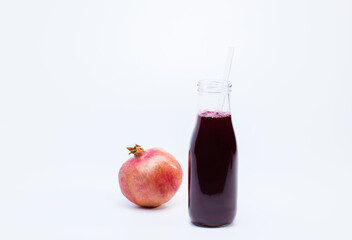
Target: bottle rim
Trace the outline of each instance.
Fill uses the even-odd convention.
[[[217,79],[201,79],[203,80],[199,80],[197,85],[198,87],[198,92],[203,93],[227,93],[231,92],[231,88],[232,86],[231,82]]]

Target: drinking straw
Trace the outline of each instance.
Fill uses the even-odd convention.
[[[229,47],[228,50],[227,57],[226,61],[225,66],[223,77],[223,81],[226,83],[230,82],[229,81],[229,78],[231,70],[231,67],[233,59],[234,53],[234,49],[233,47]],[[226,95],[223,95],[222,97],[221,109],[217,108],[221,111],[223,111],[223,108],[225,100]]]
[[[234,49],[233,47],[229,47],[228,50],[227,58],[226,62],[225,67],[223,78],[223,81],[228,82],[229,80],[229,76],[231,71],[231,67],[233,59],[234,53]]]

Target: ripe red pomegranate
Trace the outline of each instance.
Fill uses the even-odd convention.
[[[135,204],[145,207],[156,207],[169,201],[174,196],[182,182],[182,177],[183,173],[180,165],[176,159],[169,153],[159,148],[153,148],[145,150],[140,146],[136,144],[134,147],[130,147],[126,148],[131,152],[128,154],[134,154],[134,156],[124,163],[120,169],[119,174],[119,182],[121,191],[125,197]]]

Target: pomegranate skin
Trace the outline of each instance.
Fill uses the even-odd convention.
[[[136,154],[123,164],[119,172],[119,183],[121,191],[126,198],[137,205],[145,207],[156,207],[169,201],[175,194],[181,185],[183,173],[180,165],[176,159],[169,153],[159,148],[151,148],[136,156]]]

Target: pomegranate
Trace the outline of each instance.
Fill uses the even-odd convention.
[[[181,184],[183,172],[181,167],[177,160],[169,153],[159,148],[153,148],[145,150],[140,146],[136,144],[134,147],[130,147],[126,148],[131,152],[128,154],[135,154],[121,166],[119,173],[119,183],[121,191],[126,198],[137,205],[145,207],[156,207],[169,201],[174,196]]]

